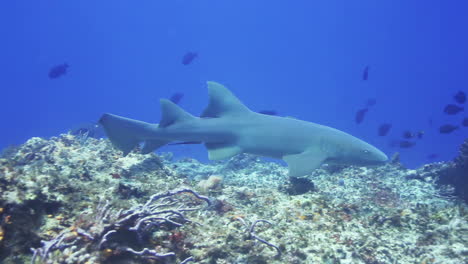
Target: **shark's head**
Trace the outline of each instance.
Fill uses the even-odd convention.
[[[353,138],[353,140],[348,141],[342,145],[338,153],[331,159],[343,164],[360,165],[364,166],[369,165],[378,165],[383,163],[387,161],[388,157],[381,151],[375,147],[357,138]]]

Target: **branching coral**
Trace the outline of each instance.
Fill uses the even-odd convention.
[[[274,248],[277,252],[276,258],[281,256],[281,251],[279,247],[258,236],[255,231],[255,227],[260,223],[266,223],[270,225],[273,225],[270,221],[262,219],[257,220],[253,222],[250,226],[246,223],[244,219],[239,217],[234,218],[242,223],[246,229],[249,234],[250,237],[270,247]]]
[[[201,195],[190,189],[180,189],[152,196],[145,204],[136,206],[126,211],[116,211],[112,209],[109,203],[101,204],[97,209],[93,217],[80,223],[85,228],[75,227],[63,231],[50,241],[42,241],[42,247],[31,249],[33,253],[31,263],[36,263],[38,259],[41,263],[52,263],[57,259],[65,263],[79,263],[101,257],[93,255],[93,252],[104,251],[103,257],[115,257],[126,253],[146,259],[153,259],[176,258],[176,252],[160,252],[145,246],[151,243],[149,235],[160,230],[172,230],[192,221],[184,214],[191,211],[199,210],[199,201],[205,201],[209,206],[212,202],[206,197]],[[164,249],[162,243],[153,243],[153,247]],[[86,248],[84,253],[81,249],[78,259],[75,253],[78,248]],[[184,259],[181,263],[186,263],[194,259],[189,257]],[[179,197],[183,194],[188,194],[191,196]],[[66,254],[59,254],[70,248]],[[133,249],[137,246],[141,249]]]

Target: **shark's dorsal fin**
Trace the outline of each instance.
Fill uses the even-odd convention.
[[[282,158],[288,164],[289,172],[289,177],[297,177],[304,176],[310,173],[320,166],[326,159],[326,157],[323,152],[316,150],[308,150],[298,154],[287,155]]]
[[[209,103],[207,108],[202,113],[201,117],[208,117],[212,118],[238,114],[247,113],[251,112],[240,100],[225,87],[217,82],[211,81],[207,82],[209,95]]]
[[[188,120],[196,118],[194,116],[187,112],[177,105],[169,100],[165,99],[161,99],[160,101],[162,117],[159,124],[159,127],[166,127],[177,122],[183,121],[184,120]]]

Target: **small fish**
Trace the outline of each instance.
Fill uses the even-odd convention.
[[[183,56],[182,60],[182,64],[184,65],[188,65],[192,63],[194,59],[198,56],[198,53],[194,52],[188,52]]]
[[[345,186],[345,182],[344,179],[339,179],[338,184],[339,185],[344,187]]]
[[[405,140],[403,140],[399,142],[399,147],[402,148],[410,148],[412,147],[417,143],[409,141]]]
[[[415,136],[411,131],[407,130],[408,131],[404,131],[402,135],[402,137],[406,139],[410,139],[414,137]]]
[[[434,153],[430,154],[427,156],[427,159],[431,159],[430,160],[438,158],[439,155]]]
[[[462,122],[462,126],[467,127],[468,127],[468,117],[465,117]]]
[[[182,93],[175,93],[170,97],[170,101],[171,101],[176,104],[180,104],[179,103],[184,96],[184,94]]]
[[[364,69],[362,76],[362,80],[367,81],[369,76],[369,66],[366,66]]]
[[[442,134],[447,134],[451,133],[459,128],[459,127],[454,125],[448,124],[444,125],[443,125],[439,127],[439,132]]]
[[[100,138],[104,137],[105,134],[103,128],[100,124],[92,122],[86,122],[88,123],[83,123],[76,126],[72,128],[69,132],[71,135],[88,137],[91,138]]]
[[[454,96],[455,101],[460,104],[464,104],[466,101],[466,94],[462,91],[458,91]]]
[[[278,115],[278,112],[275,110],[262,110],[257,112],[263,114],[268,115],[274,115],[274,116]]]
[[[362,123],[362,120],[363,122],[365,116],[369,109],[368,108],[364,108],[359,110],[356,112],[355,118],[355,122],[358,124]]]
[[[376,105],[376,101],[377,102],[375,98],[369,98],[366,102],[366,107],[370,107]]]
[[[444,111],[446,114],[450,115],[454,115],[464,110],[464,108],[457,105],[451,104],[449,104],[445,106]]]
[[[425,131],[421,130],[420,132],[419,130],[416,134],[416,135],[418,139],[422,139],[425,133]]]
[[[383,123],[385,124],[380,125],[378,129],[378,135],[381,136],[386,136],[392,127],[392,124],[387,123]]]
[[[67,63],[65,63],[63,64],[57,65],[52,67],[49,71],[48,76],[51,79],[55,79],[60,77],[66,74],[69,66]]]
[[[429,127],[432,127],[433,125],[433,120],[434,119],[430,118],[429,117],[428,122]]]

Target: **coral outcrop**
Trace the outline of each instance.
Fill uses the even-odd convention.
[[[468,140],[467,138],[460,147],[459,154],[453,161],[449,162],[442,162],[429,164],[425,165],[420,169],[421,173],[421,177],[433,177],[437,179],[437,183],[441,185],[444,190],[445,188],[448,192],[447,195],[454,195],[468,203]]]
[[[107,140],[85,139],[69,135],[62,135],[48,140],[33,138],[17,148],[9,150],[0,160],[0,263],[13,263],[137,263],[163,263],[289,263],[464,263],[468,254],[468,208],[456,197],[465,197],[463,190],[452,184],[457,183],[461,186],[466,179],[460,173],[466,171],[468,142],[462,147],[461,154],[454,162],[429,164],[415,170],[406,169],[396,160],[381,167],[322,167],[303,179],[310,187],[291,191],[286,168],[280,164],[264,161],[249,155],[239,155],[227,161],[204,164],[189,158],[173,162],[168,155],[130,153],[126,158],[113,148]]]

